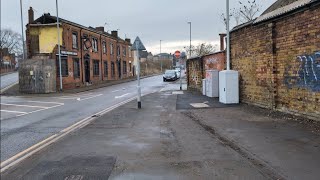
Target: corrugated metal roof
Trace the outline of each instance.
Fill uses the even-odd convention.
[[[258,23],[269,19],[274,18],[281,15],[289,12],[302,7],[318,0],[299,0],[297,1],[292,3],[274,10],[274,11],[269,12],[258,17],[254,22],[254,23]]]

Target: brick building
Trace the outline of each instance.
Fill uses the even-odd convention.
[[[0,69],[0,73],[4,73],[13,71],[15,69],[16,63],[16,57],[14,53],[9,53],[9,49],[7,48],[0,48],[0,62],[1,60]]]
[[[226,67],[226,59],[224,43],[226,34],[220,34],[220,51],[205,55],[188,59],[186,63],[187,75],[187,79],[188,89],[200,91],[202,90],[202,79],[206,78],[206,70],[218,70],[220,71],[225,69]]]
[[[82,86],[90,84],[95,84],[110,80],[116,80],[126,78],[133,76],[133,57],[131,51],[131,43],[129,38],[124,40],[118,37],[118,32],[113,30],[110,34],[104,31],[104,27],[86,27],[76,23],[60,18],[60,28],[61,60],[61,64],[63,80],[63,85],[64,89],[68,89]],[[52,59],[57,59],[56,63],[57,75],[57,87],[60,83],[59,76],[58,50],[57,41],[58,41],[56,17],[52,16],[49,14],[44,14],[34,21],[34,13],[32,8],[30,6],[29,13],[29,23],[27,24],[26,35],[28,58],[33,59],[40,56],[47,56]]]
[[[319,120],[320,118],[320,0],[279,0],[271,6],[259,17],[252,21],[234,28],[231,33],[231,63],[232,69],[240,71],[240,101],[268,108],[301,115]]]

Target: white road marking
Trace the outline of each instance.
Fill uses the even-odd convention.
[[[122,91],[120,90],[115,90],[110,92],[113,92],[111,93]]]
[[[0,103],[2,105],[12,106],[23,107],[37,108],[41,108],[46,109],[50,107],[44,106],[37,106],[27,105],[13,104],[4,103]]]
[[[127,93],[125,94],[124,94],[120,96],[115,96],[115,99],[122,98],[132,93]]]
[[[50,104],[55,104],[64,105],[64,103],[56,102],[52,102],[38,101],[26,101],[29,102],[39,103]]]
[[[7,112],[12,113],[23,114],[23,115],[28,113],[26,112],[18,111],[4,110],[0,110],[2,112]]]
[[[87,100],[93,98],[103,95],[104,94],[100,94],[92,96],[85,98],[81,99],[80,97],[79,100],[77,99],[79,101]]]
[[[59,105],[49,107],[45,109],[41,109],[29,112],[25,113],[26,114],[17,115],[17,117],[18,117],[30,114],[37,112],[39,112],[45,110],[46,110],[57,107],[64,105],[64,103],[60,104],[57,104]]]

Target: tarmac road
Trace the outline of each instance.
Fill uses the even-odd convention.
[[[14,73],[7,74],[0,77],[1,79],[1,90],[9,86],[18,82],[18,72],[14,72]]]
[[[137,81],[133,81],[125,83],[94,90],[76,94],[65,95],[63,96],[53,95],[50,97],[24,96],[17,97],[1,96],[1,162],[2,162],[22,151],[58,132],[78,122],[83,119],[91,116],[100,111],[131,98],[136,97],[137,87],[136,89]],[[177,88],[177,86],[172,86],[173,82],[162,82],[162,75],[158,76],[150,77],[141,80],[142,94],[147,94],[170,88]],[[142,97],[142,106],[144,105]]]

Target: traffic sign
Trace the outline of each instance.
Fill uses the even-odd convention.
[[[175,51],[174,56],[178,59],[179,59],[181,54],[180,51],[176,50],[178,51]]]

